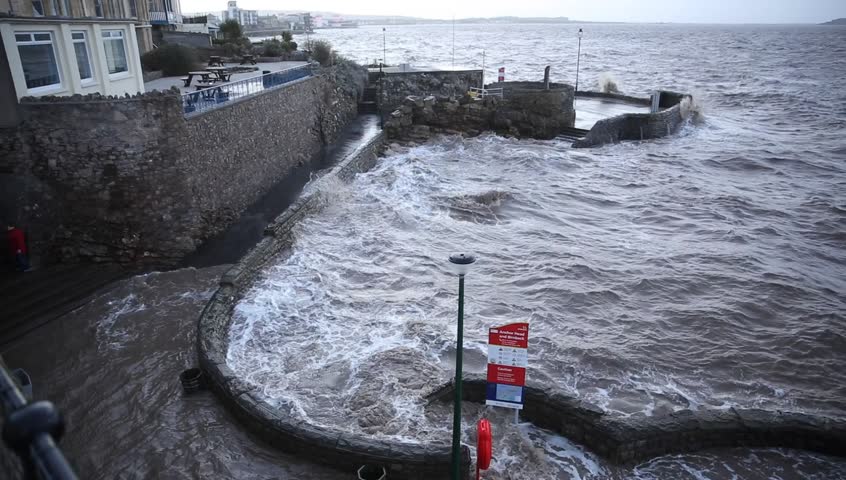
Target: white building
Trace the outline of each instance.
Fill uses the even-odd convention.
[[[12,15],[0,17],[0,45],[7,61],[0,61],[0,95],[14,94],[17,99],[27,96],[89,94],[118,95],[144,93],[144,87],[136,29],[145,23],[140,19],[135,0],[67,0],[46,2],[11,0],[10,7],[14,8]]]
[[[223,12],[223,21],[233,19],[237,21],[242,25],[258,25],[258,11],[254,10],[247,10],[237,7],[237,0],[229,0],[227,10]]]

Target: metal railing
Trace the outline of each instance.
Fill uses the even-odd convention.
[[[481,99],[485,97],[492,96],[503,98],[503,88],[493,88],[487,89],[483,88],[471,87],[470,90],[470,95],[477,99]]]
[[[151,24],[182,24],[182,15],[177,13],[172,12],[158,11],[150,11],[150,20]]]
[[[310,65],[305,65],[232,82],[215,84],[198,91],[182,95],[183,111],[186,117],[223,106],[234,100],[261,94],[263,91],[275,88],[312,75],[312,71]]]
[[[28,404],[24,396],[0,359],[0,407],[5,417],[3,427],[3,438],[7,446],[19,456],[24,467],[25,479],[35,478],[45,480],[76,480],[77,476],[56,444],[61,436],[64,426],[60,413],[51,402],[41,401]]]

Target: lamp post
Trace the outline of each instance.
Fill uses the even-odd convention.
[[[583,30],[580,28],[578,32],[578,42],[577,65],[577,71],[575,87],[575,90],[577,93],[578,89],[579,70],[580,66],[580,51],[581,41],[583,34]]]
[[[382,63],[386,65],[386,29],[387,28],[383,27],[383,52]]]
[[[461,254],[454,254],[448,258],[454,270],[459,276],[458,311],[456,354],[455,379],[454,392],[455,390],[453,421],[452,450],[452,480],[457,480],[461,479],[460,471],[461,467],[461,450],[460,446],[461,424],[462,380],[463,354],[463,324],[464,302],[464,278],[470,267],[476,260],[473,255]]]

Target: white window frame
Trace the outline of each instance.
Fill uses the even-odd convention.
[[[93,62],[91,47],[88,41],[88,35],[86,31],[82,30],[75,30],[71,32],[72,44],[74,48],[74,55],[76,55],[76,44],[81,43],[84,45],[86,52],[89,70],[92,75],[88,78],[84,79],[80,78],[80,84],[83,86],[88,86],[96,83],[96,73]],[[74,38],[75,35],[79,35],[81,34],[83,38]],[[78,62],[78,59],[74,58],[74,60]]]
[[[110,79],[118,79],[131,76],[131,65],[129,54],[127,47],[127,36],[125,31],[121,29],[112,29],[108,30],[102,30],[101,37],[105,49],[106,42],[115,41],[120,40],[123,50],[127,71],[112,73],[108,70],[108,58],[107,61],[107,72]]]
[[[17,47],[21,45],[42,45],[49,44],[53,52],[53,57],[56,63],[56,69],[59,79],[59,83],[39,87],[31,88],[27,87],[24,79],[24,85],[27,89],[27,94],[33,94],[37,95],[64,90],[64,80],[56,44],[54,32],[50,31],[16,31],[12,33],[15,37],[16,52],[20,55],[20,51]],[[34,35],[43,35],[48,34],[51,40],[36,40]],[[30,35],[30,41],[22,41],[17,38],[18,35]],[[20,60],[22,68],[22,60]]]

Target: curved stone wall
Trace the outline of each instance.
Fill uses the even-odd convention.
[[[660,91],[659,107],[665,109],[658,112],[638,114],[633,113],[620,115],[598,121],[589,131],[585,137],[574,142],[572,146],[576,148],[585,148],[599,146],[610,143],[615,143],[625,140],[643,140],[664,137],[675,133],[690,116],[689,102],[693,99],[690,95],[680,94],[674,92]],[[604,94],[596,92],[580,92],[578,96],[600,97],[618,99],[627,99],[628,97],[612,94]],[[643,104],[643,99],[636,99],[638,104]]]
[[[800,449],[838,456],[846,456],[846,420],[798,413],[752,409],[700,410],[684,410],[663,416],[636,415],[625,417],[607,415],[599,408],[550,389],[528,385],[525,390],[524,418],[543,428],[549,429],[586,446],[609,461],[619,464],[636,463],[656,456],[688,452],[709,448],[728,447],[779,447]],[[483,377],[465,377],[462,391],[465,401],[484,403],[487,383]],[[451,381],[429,395],[430,400],[450,401],[453,394],[453,385]]]
[[[307,424],[270,405],[258,394],[257,389],[238,378],[226,363],[229,329],[235,304],[255,280],[267,262],[292,245],[291,229],[301,218],[320,209],[325,201],[322,194],[323,188],[338,180],[349,181],[356,173],[368,170],[375,164],[377,154],[383,143],[383,133],[358,148],[327,174],[309,185],[298,200],[266,228],[264,239],[222,277],[219,287],[199,318],[197,348],[200,366],[206,374],[210,386],[227,408],[251,431],[272,445],[312,461],[352,472],[365,463],[384,466],[392,479],[418,480],[448,477],[452,451],[449,445],[425,445],[382,441]],[[469,475],[470,451],[463,446],[464,477]]]

